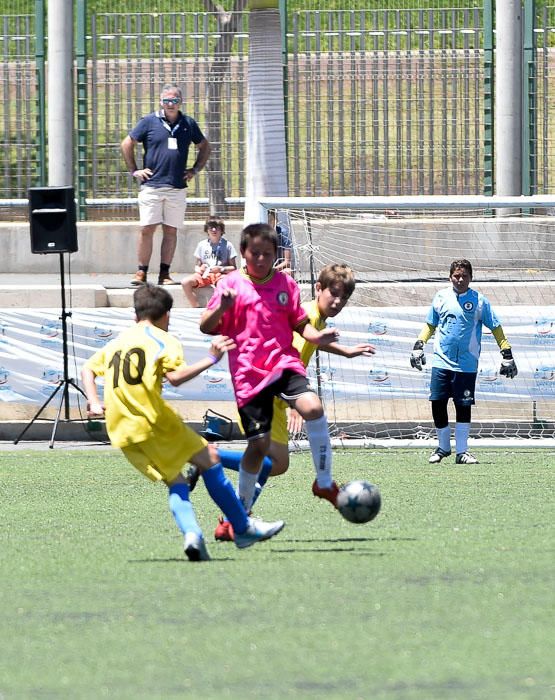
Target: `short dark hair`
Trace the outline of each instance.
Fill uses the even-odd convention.
[[[225,225],[224,221],[218,218],[210,217],[212,218],[207,219],[204,226],[204,231],[207,232],[209,228],[214,227],[221,229],[222,234],[225,233]]]
[[[334,284],[341,284],[346,296],[350,297],[355,289],[355,279],[354,274],[351,268],[344,264],[327,264],[320,272],[318,280],[322,290],[328,288]]]
[[[166,313],[170,311],[173,305],[173,299],[169,292],[163,288],[150,284],[141,285],[134,293],[133,298],[134,307],[137,320],[148,320],[153,322],[158,320]]]
[[[256,224],[251,224],[244,228],[241,233],[240,246],[240,252],[243,254],[247,248],[250,241],[255,238],[260,238],[265,241],[268,241],[272,243],[276,254],[278,249],[278,235],[274,228],[265,223],[258,223]]]
[[[469,273],[471,280],[473,276],[473,272],[471,263],[466,259],[456,259],[451,263],[449,275],[451,277],[456,269],[461,268],[465,270]]]

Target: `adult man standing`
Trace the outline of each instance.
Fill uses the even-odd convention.
[[[124,139],[121,145],[122,153],[129,172],[141,183],[138,198],[140,218],[140,229],[137,247],[138,269],[130,284],[137,285],[145,284],[153,246],[153,235],[158,225],[162,225],[163,236],[162,240],[158,284],[175,284],[169,273],[176,247],[178,228],[182,225],[186,206],[186,184],[203,169],[208,159],[211,147],[194,119],[180,111],[182,92],[176,85],[168,84],[163,87],[160,100],[161,109],[144,116]],[[135,145],[142,142],[144,151],[143,167],[139,169],[135,159]],[[192,167],[186,168],[190,143],[196,144],[197,156]]]

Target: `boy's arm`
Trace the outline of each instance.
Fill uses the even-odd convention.
[[[233,340],[225,336],[222,336],[213,340],[211,344],[208,356],[191,365],[185,365],[177,369],[166,372],[165,376],[172,386],[178,386],[194,378],[218,362],[225,352],[235,348],[236,346]]]
[[[370,344],[363,343],[352,346],[346,346],[335,343],[331,343],[320,348],[326,352],[348,358],[352,358],[360,356],[370,356],[375,354],[376,350],[374,346]]]
[[[431,338],[435,331],[436,326],[427,322],[424,325],[413,347],[410,358],[410,363],[412,367],[422,371],[423,365],[427,364],[423,349],[426,342]]]
[[[222,292],[219,305],[207,310],[203,312],[200,322],[200,329],[202,333],[211,334],[215,332],[225,312],[233,306],[237,292],[233,289],[227,289]]]
[[[316,330],[308,321],[308,318],[303,326],[295,329],[304,339],[313,344],[319,346],[327,345],[336,341],[339,337],[339,332],[334,328],[325,328],[320,331]]]
[[[96,375],[89,367],[84,366],[81,373],[81,377],[84,389],[87,399],[87,414],[89,417],[102,416],[104,415],[104,406],[99,398],[96,383]]]
[[[509,378],[513,378],[517,376],[518,370],[512,354],[511,346],[504,333],[503,329],[500,325],[493,329],[492,328],[492,333],[500,349],[502,357],[500,372],[501,375]]]

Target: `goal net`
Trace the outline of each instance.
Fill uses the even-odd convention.
[[[555,426],[555,218],[555,197],[438,197],[266,198],[259,201],[261,217],[273,212],[278,221],[289,226],[293,245],[293,269],[305,300],[312,298],[319,270],[328,263],[345,263],[353,269],[358,283],[350,302],[337,318],[327,323],[337,325],[343,345],[369,341],[377,349],[374,357],[349,359],[319,351],[308,369],[323,401],[334,437],[347,439],[420,441],[435,438],[428,397],[434,339],[424,347],[428,362],[421,373],[410,367],[409,356],[436,291],[449,285],[449,266],[454,259],[467,258],[474,268],[473,288],[486,294],[503,326],[520,372],[513,381],[500,376],[500,352],[491,332],[484,330],[470,437],[485,440],[534,439],[550,445]],[[450,420],[454,422],[454,409],[449,407]]]

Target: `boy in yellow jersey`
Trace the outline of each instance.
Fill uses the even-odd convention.
[[[179,528],[184,536],[184,551],[190,561],[209,560],[209,556],[189,496],[196,480],[193,473],[186,476],[182,473],[183,466],[189,461],[202,476],[209,494],[236,529],[235,542],[240,549],[272,537],[283,528],[284,522],[267,523],[249,518],[222,468],[216,450],[188,426],[161,396],[163,378],[175,387],[193,378],[220,360],[223,354],[234,347],[233,341],[223,335],[214,339],[207,357],[189,366],[185,364],[181,343],[167,332],[173,299],[165,289],[148,284],[139,288],[133,295],[137,323],[94,354],[86,363],[82,371],[82,379],[88,402],[88,416],[105,415],[107,431],[113,446],[120,448],[129,462],[151,481],[163,481],[169,488],[169,507]],[[96,382],[98,376],[104,377],[104,403],[99,400]]]
[[[342,264],[329,264],[322,269],[315,287],[317,298],[303,304],[311,325],[318,330],[325,328],[327,319],[336,317],[346,305],[355,290],[355,279],[351,268]],[[275,476],[285,473],[289,466],[289,452],[288,445],[289,433],[301,432],[303,419],[294,409],[290,409],[289,420],[287,414],[288,404],[277,396],[274,400],[273,415],[271,427],[271,444],[269,454],[264,460],[263,467],[258,480],[256,499],[269,476]],[[320,350],[350,358],[361,356],[369,356],[375,353],[375,347],[364,342],[350,347],[335,342],[322,346]],[[295,332],[293,344],[298,351],[302,362],[306,368],[317,347]],[[238,470],[242,453],[237,451],[219,449],[219,453],[224,467]],[[221,516],[214,534],[216,540],[229,541],[233,539],[233,528],[230,522]],[[317,482],[313,483],[313,492],[315,496],[327,498],[334,506],[336,501],[328,498],[326,493],[318,493]]]

